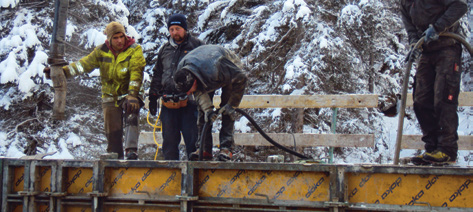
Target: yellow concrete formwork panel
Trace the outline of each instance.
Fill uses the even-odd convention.
[[[473,176],[430,175],[415,175],[411,174],[407,175],[401,174],[371,174],[361,173],[363,174],[350,173],[348,176],[348,181],[349,203],[391,204],[396,205],[427,205],[427,203],[434,207],[464,207],[473,208],[473,189],[470,189],[470,183]]]
[[[40,212],[48,212],[50,211],[50,207],[48,205],[44,204],[40,204],[38,205],[37,206],[37,211]]]
[[[20,191],[24,191],[24,167],[22,166],[20,167],[14,167],[13,173],[12,192],[15,193],[16,193]]]
[[[51,167],[47,166],[45,166],[39,168],[40,182],[40,191],[43,192],[50,192],[51,190]]]
[[[90,206],[65,206],[63,207],[64,211],[71,212],[92,212],[92,210]]]
[[[65,190],[66,190],[68,194],[86,194],[93,191],[93,169],[91,168],[84,168],[70,167],[66,169],[67,176],[65,184]]]
[[[180,209],[150,209],[140,208],[132,209],[126,208],[120,207],[122,208],[111,208],[104,210],[107,212],[180,212]]]
[[[23,210],[23,206],[21,205],[12,205],[14,206],[10,206],[13,212],[22,212]]]
[[[310,201],[329,201],[329,185],[330,181],[328,173],[320,172],[283,171],[231,170],[199,170],[198,179],[198,195],[201,197],[241,198],[262,199],[268,197],[273,200],[287,200]]]
[[[152,168],[110,168],[105,171],[110,173],[110,181],[108,188],[109,196],[120,195],[129,195],[138,193],[147,194],[152,197],[155,196],[175,196],[181,194],[181,173],[180,169]]]

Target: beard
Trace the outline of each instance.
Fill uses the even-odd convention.
[[[176,43],[180,43],[184,41],[184,36],[176,35],[175,35],[172,37],[173,39]]]

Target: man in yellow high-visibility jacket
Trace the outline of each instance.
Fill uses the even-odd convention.
[[[123,127],[125,130],[125,141],[126,159],[138,159],[137,153],[139,130],[138,125],[139,111],[143,103],[141,90],[143,77],[143,73],[146,62],[140,45],[136,44],[134,39],[126,35],[124,26],[117,22],[111,22],[106,27],[104,33],[108,37],[105,43],[96,47],[90,54],[75,62],[63,67],[64,73],[68,79],[69,78],[86,73],[90,73],[97,68],[100,70],[102,89],[102,106],[104,115],[105,131],[108,143],[107,152],[113,152],[117,153],[120,160],[124,157],[123,144]],[[49,66],[45,70],[46,77],[49,78]]]

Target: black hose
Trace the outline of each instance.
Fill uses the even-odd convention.
[[[235,111],[241,114],[246,117],[261,135],[268,141],[272,144],[280,149],[298,157],[304,159],[310,159],[309,157],[297,152],[287,148],[281,145],[269,137],[260,127],[251,116],[242,110],[238,108],[236,108]]]
[[[205,141],[207,136],[207,132],[211,122],[209,121],[210,122],[205,122],[205,123],[202,130],[200,140],[199,149],[199,153],[198,160],[201,161],[203,160],[204,144]]]

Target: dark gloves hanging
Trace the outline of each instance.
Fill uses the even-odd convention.
[[[159,98],[159,96],[155,94],[150,94],[149,97],[149,102],[148,106],[150,113],[154,116],[156,115],[157,111],[157,106],[158,102],[157,101]]]

